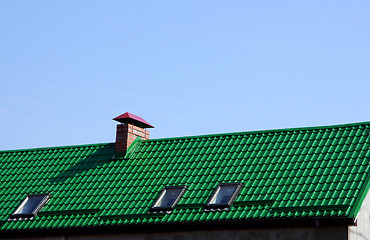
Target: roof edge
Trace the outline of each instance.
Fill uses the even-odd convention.
[[[292,228],[299,227],[315,227],[313,228],[332,226],[351,226],[355,225],[355,219],[346,217],[321,217],[317,218],[314,217],[310,218],[273,218],[251,219],[241,219],[229,221],[222,220],[216,221],[187,222],[165,223],[145,223],[134,225],[125,225],[119,224],[98,226],[78,227],[52,228],[32,229],[10,230],[4,230],[0,231],[0,239],[7,238],[50,236],[58,236],[85,235],[87,231],[93,230],[95,234],[103,235],[109,233],[123,233],[127,234],[138,233],[153,233],[185,231],[207,231],[218,230],[224,228],[236,230],[239,229],[245,230],[252,229],[267,229],[283,227],[288,227]]]
[[[114,143],[110,142],[112,143],[104,143],[86,144],[73,145],[61,146],[45,147],[35,148],[23,149],[5,150],[0,150],[0,153],[5,153],[10,152],[8,153],[15,152],[22,152],[46,150],[60,149],[75,148],[82,147],[99,146],[110,145],[114,145]]]
[[[238,135],[253,134],[268,133],[283,132],[308,130],[321,129],[330,129],[335,128],[355,126],[368,125],[370,126],[370,120],[365,122],[352,123],[344,124],[340,124],[323,126],[301,127],[288,128],[276,129],[271,129],[251,131],[224,133],[211,134],[197,135],[188,136],[174,137],[151,139],[146,140],[143,142],[162,141],[181,139],[189,139],[206,137],[229,136]],[[24,149],[4,150],[0,150],[0,153],[12,152],[31,151],[36,151],[54,149],[61,149],[81,147],[110,145],[115,143],[111,142],[109,143],[105,143],[83,144],[76,145],[58,146],[46,147],[34,148]]]
[[[286,128],[278,129],[268,129],[264,130],[246,131],[241,132],[223,133],[212,134],[196,135],[192,136],[172,137],[166,138],[150,139],[146,141],[152,141],[161,141],[168,140],[185,139],[194,138],[209,137],[226,136],[241,135],[250,134],[271,133],[279,132],[300,131],[312,130],[329,129],[356,126],[369,125],[370,127],[370,121],[365,121],[367,122],[350,123],[346,124],[340,124],[323,126],[301,127]]]
[[[366,177],[362,187],[361,186],[360,192],[350,212],[349,216],[354,218],[357,217],[357,216],[360,211],[362,204],[366,197],[369,191],[370,187],[370,172],[369,172]]]

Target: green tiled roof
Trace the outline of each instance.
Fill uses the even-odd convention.
[[[369,187],[370,157],[369,122],[334,126],[236,133],[137,141],[125,157],[115,157],[114,143],[8,151],[0,151],[0,231],[15,230],[117,225],[131,225],[153,223],[197,223],[213,221],[320,218],[355,218]],[[220,183],[231,183],[240,182],[244,184],[234,203],[229,210],[204,211],[204,206],[214,189]],[[45,206],[33,220],[8,220],[27,194],[51,193],[50,199]],[[186,184],[187,190],[171,213],[148,211],[164,186],[178,186]]]

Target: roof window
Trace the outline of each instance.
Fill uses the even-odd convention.
[[[217,187],[208,201],[206,205],[206,208],[219,208],[224,207],[226,208],[231,206],[236,198],[242,186],[242,183],[222,183],[217,186]]]
[[[32,217],[36,216],[38,211],[40,211],[48,199],[50,195],[51,194],[29,194],[23,201],[20,205],[12,215],[13,218],[22,217]]]
[[[186,186],[168,186],[163,189],[158,198],[152,207],[151,210],[155,211],[158,210],[160,211],[165,210],[172,210],[177,203],[178,202],[185,191],[186,190]]]

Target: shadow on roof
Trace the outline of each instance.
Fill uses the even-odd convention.
[[[83,173],[95,174],[90,170],[96,170],[101,167],[108,164],[112,161],[118,161],[116,160],[112,160],[115,154],[114,145],[112,142],[112,144],[102,145],[97,149],[93,149],[93,147],[81,147],[77,149],[65,149],[71,151],[72,151],[66,160],[68,160],[69,167],[65,170],[61,172],[53,178],[50,179],[51,182],[64,182],[71,178],[82,176],[83,177],[86,175]]]

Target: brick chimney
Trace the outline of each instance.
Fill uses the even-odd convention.
[[[120,122],[117,126],[116,138],[116,142],[115,149],[117,153],[126,153],[129,147],[135,139],[139,136],[143,140],[149,140],[149,131],[144,128],[155,128],[140,117],[127,112],[113,119],[114,120]]]

